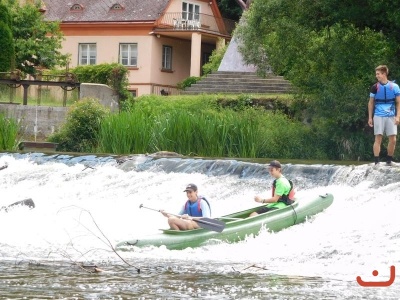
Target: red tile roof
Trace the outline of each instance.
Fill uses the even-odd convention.
[[[149,21],[156,20],[166,8],[170,0],[42,0],[45,5],[46,10],[45,15],[46,20],[68,22],[110,22],[139,21]],[[80,4],[83,8],[82,10],[71,10],[71,7],[76,4]],[[112,10],[113,4],[120,4],[123,9],[119,10]]]

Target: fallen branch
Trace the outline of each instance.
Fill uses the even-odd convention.
[[[96,237],[103,243],[109,247],[111,248],[111,249],[124,263],[133,268],[136,269],[137,273],[140,273],[140,269],[129,263],[120,255],[118,253],[110,241],[100,228],[90,212],[90,211],[87,210],[76,206],[71,206],[77,208],[78,208],[82,211],[80,212],[85,212],[89,215],[92,220],[93,223],[102,236],[103,237],[97,236],[94,232],[84,225],[79,221],[78,221],[80,225],[86,229],[89,232]]]

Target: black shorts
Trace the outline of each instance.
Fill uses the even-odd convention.
[[[265,213],[269,211],[279,209],[276,207],[269,207],[265,206],[261,208],[256,211],[259,214]]]

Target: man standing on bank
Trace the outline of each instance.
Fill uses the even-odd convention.
[[[388,137],[389,141],[387,149],[387,154],[386,165],[394,165],[393,158],[396,144],[397,126],[400,121],[400,90],[398,85],[393,82],[388,80],[389,68],[385,65],[380,65],[374,69],[378,81],[371,88],[368,106],[368,125],[374,128],[375,142],[374,140],[373,150],[375,165],[379,165],[379,157],[383,135],[385,133]]]
[[[292,184],[281,172],[281,165],[279,161],[274,160],[269,163],[268,168],[269,172],[275,179],[273,183],[272,192],[272,197],[265,199],[259,196],[255,196],[254,201],[261,203],[266,203],[267,205],[250,214],[250,217],[270,211],[276,209],[285,207],[292,204],[294,201],[295,191]]]
[[[194,219],[203,217],[210,218],[211,216],[211,209],[209,203],[206,198],[198,195],[198,187],[192,183],[187,185],[184,191],[187,195],[188,199],[182,207],[180,213],[179,211],[179,216],[170,215],[163,210],[161,212],[164,216],[168,217],[168,222],[171,229],[178,230],[190,230],[200,228],[197,222],[194,221]]]

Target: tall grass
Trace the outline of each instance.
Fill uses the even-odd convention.
[[[11,118],[7,118],[3,113],[0,113],[0,150],[3,151],[11,151],[16,150],[18,142],[18,132],[19,128],[18,124],[16,120]]]
[[[121,154],[144,153],[151,153],[163,150],[176,152],[186,155],[221,157],[240,157],[245,158],[268,157],[309,158],[314,153],[312,144],[308,143],[309,147],[304,144],[302,138],[309,133],[306,127],[300,123],[290,120],[282,114],[267,112],[256,109],[246,109],[241,111],[208,109],[198,111],[178,104],[175,109],[165,110],[156,106],[152,109],[144,109],[140,106],[133,107],[127,112],[107,117],[102,123],[98,138],[100,152]]]
[[[121,154],[138,153],[145,153],[151,151],[154,138],[153,133],[151,129],[154,122],[150,116],[141,110],[137,110],[133,112],[123,112],[119,114],[113,114],[108,116],[102,123],[99,132],[99,136],[98,140],[100,152]]]

